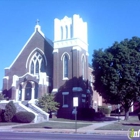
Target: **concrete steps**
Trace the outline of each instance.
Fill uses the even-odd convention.
[[[36,123],[40,122],[49,121],[49,114],[45,112],[34,104],[35,103],[30,103],[27,101],[22,101],[24,102],[19,101],[15,102],[17,101],[13,101],[17,109],[17,112],[21,111],[25,111],[32,112],[35,116],[34,122]],[[6,104],[10,101],[1,101],[0,103],[0,107],[1,109],[5,109]]]
[[[33,111],[39,115],[39,120],[40,122],[49,121],[49,114],[44,111],[34,104],[32,103],[28,103],[28,108],[29,108]]]

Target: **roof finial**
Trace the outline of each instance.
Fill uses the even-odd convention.
[[[39,19],[37,19],[36,24],[39,25]]]
[[[43,37],[45,37],[42,31],[41,30],[41,26],[39,24],[39,20],[37,18],[35,28],[35,32],[39,32]]]

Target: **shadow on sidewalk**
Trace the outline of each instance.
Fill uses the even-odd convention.
[[[52,127],[43,127],[46,129],[52,129]]]
[[[118,119],[119,118],[109,117],[105,117],[101,118],[95,118],[94,121],[100,121],[98,122],[103,121],[113,121],[122,120],[120,118]]]
[[[131,126],[140,126],[140,124],[130,123],[122,123],[122,125]]]

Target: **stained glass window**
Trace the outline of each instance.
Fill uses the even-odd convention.
[[[63,71],[64,77],[68,77],[68,56],[66,54],[63,59]]]
[[[34,74],[34,64],[32,60],[31,67],[31,74]]]
[[[36,65],[36,73],[39,73],[39,62],[37,60]]]
[[[30,67],[30,72],[31,74],[35,74],[35,75],[41,72],[45,72],[45,61],[42,55],[38,52],[36,52],[32,57]]]

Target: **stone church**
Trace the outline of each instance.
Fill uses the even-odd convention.
[[[66,16],[62,19],[54,19],[54,40],[52,41],[47,38],[41,30],[41,26],[37,23],[35,30],[11,65],[7,68],[5,68],[5,75],[3,79],[3,93],[11,99],[19,102],[26,101],[34,101],[40,97],[45,93],[51,93],[56,95],[56,99],[60,104],[61,117],[66,117],[72,114],[73,108],[73,97],[78,97],[78,106],[81,108],[86,108],[93,107],[96,111],[98,105],[102,105],[102,99],[96,91],[94,91],[93,82],[94,81],[92,73],[93,70],[88,61],[88,46],[87,27],[87,23],[78,15],[73,15],[72,19]]]

